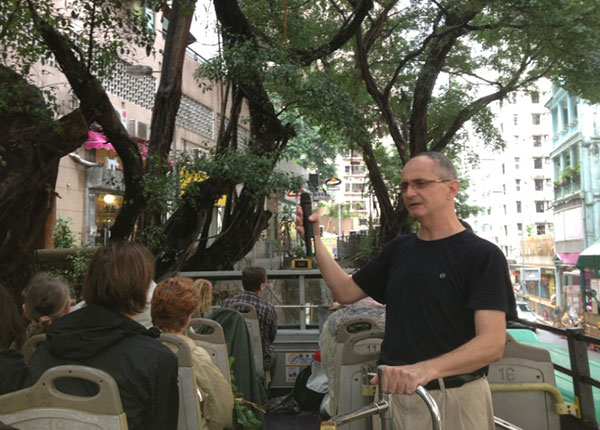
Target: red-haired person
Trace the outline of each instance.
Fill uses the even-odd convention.
[[[207,281],[203,280],[194,281],[188,278],[176,277],[166,279],[159,283],[154,291],[151,304],[152,323],[163,332],[177,335],[188,344],[192,352],[192,360],[195,377],[203,399],[201,406],[203,429],[218,430],[232,426],[233,394],[230,386],[218,369],[212,362],[208,353],[183,334],[190,321],[194,311],[200,307],[203,297],[206,298]],[[204,294],[200,289],[204,288]]]

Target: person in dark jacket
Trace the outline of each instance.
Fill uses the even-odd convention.
[[[110,374],[117,382],[129,429],[176,429],[178,414],[178,389],[177,384],[178,364],[175,355],[155,337],[159,334],[148,330],[134,320],[136,314],[144,308],[150,282],[154,275],[154,257],[143,245],[127,242],[115,242],[99,249],[92,258],[84,282],[83,293],[87,306],[56,320],[46,331],[47,340],[40,344],[28,363],[35,382],[47,368],[65,364],[78,364],[98,368]],[[86,382],[71,379],[63,381],[59,389],[72,394],[90,395],[95,391]]]
[[[29,379],[29,371],[22,355],[17,350],[21,348],[25,339],[25,322],[21,315],[17,306],[9,292],[0,283],[0,395],[9,393],[25,387]]]

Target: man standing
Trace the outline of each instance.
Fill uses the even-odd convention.
[[[277,315],[274,306],[259,296],[265,289],[268,284],[265,268],[257,267],[246,267],[242,272],[242,281],[244,292],[224,300],[222,306],[227,307],[237,303],[245,303],[255,306],[258,316],[262,344],[263,358],[263,364],[265,371],[269,370],[273,367],[275,357],[272,345],[275,339],[277,331]]]
[[[388,365],[383,374],[382,389],[392,395],[393,428],[428,428],[432,422],[423,401],[413,394],[419,384],[426,387],[438,403],[446,430],[470,429],[477,430],[494,428],[490,389],[485,377],[488,364],[502,358],[505,341],[505,319],[516,316],[515,302],[505,257],[497,246],[478,237],[463,227],[455,213],[454,200],[460,188],[455,168],[446,156],[429,151],[413,158],[403,168],[401,187],[403,202],[410,216],[420,223],[417,233],[400,236],[385,245],[382,253],[353,275],[347,275],[328,253],[319,237],[315,237],[317,262],[324,279],[339,303],[352,303],[368,295],[386,305],[386,334],[381,348],[380,363]],[[299,207],[297,221],[298,231],[303,236],[302,213]],[[314,215],[309,220],[318,221]]]

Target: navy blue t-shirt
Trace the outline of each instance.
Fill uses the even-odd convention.
[[[497,246],[466,230],[441,240],[427,241],[419,239],[416,234],[402,235],[387,244],[382,253],[353,275],[353,279],[366,294],[386,305],[386,333],[381,350],[380,363],[392,365],[410,364],[440,356],[457,348],[475,336],[474,310],[497,310],[505,312],[510,320],[516,316],[516,305],[505,257]]]

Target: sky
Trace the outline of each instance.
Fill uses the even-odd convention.
[[[193,21],[191,27],[191,32],[198,41],[190,45],[190,48],[208,60],[218,52],[218,35],[216,29],[216,17],[213,5],[211,0],[197,0]]]

